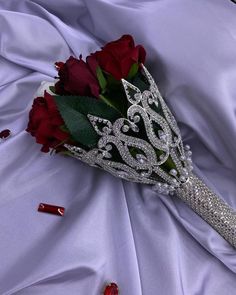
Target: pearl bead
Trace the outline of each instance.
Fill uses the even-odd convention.
[[[185,149],[186,151],[190,150],[190,146],[189,145],[185,145]]]
[[[170,172],[171,175],[176,176],[177,175],[177,171],[175,169],[171,169]]]

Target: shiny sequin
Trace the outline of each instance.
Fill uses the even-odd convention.
[[[234,247],[236,248],[236,212],[213,192],[195,175],[191,175],[188,182],[180,186],[177,190],[177,196],[186,203],[199,215],[209,224],[223,237]]]

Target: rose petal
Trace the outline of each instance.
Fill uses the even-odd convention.
[[[146,52],[143,46],[139,45],[135,47],[137,48],[135,49],[138,49],[139,55],[138,53],[139,59],[138,61],[143,64],[145,63],[146,56]]]
[[[108,285],[107,285],[104,291],[104,295],[118,295],[119,293],[118,287],[117,284],[113,283],[112,283]]]
[[[6,130],[2,130],[0,133],[0,137],[1,139],[5,139],[9,137],[11,135],[11,131],[8,129],[4,129]]]

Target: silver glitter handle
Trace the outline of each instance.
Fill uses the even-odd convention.
[[[176,193],[178,197],[186,203],[199,215],[209,224],[227,241],[234,247],[236,248],[236,212],[226,203],[221,199],[215,193],[210,190],[208,186],[201,181],[198,177],[192,174],[189,178],[188,182],[182,185],[178,188]]]

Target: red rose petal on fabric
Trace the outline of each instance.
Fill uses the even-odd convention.
[[[2,130],[0,133],[0,137],[1,139],[5,139],[9,137],[11,135],[11,131],[8,129],[4,129],[6,130]]]
[[[109,284],[111,285],[107,285],[104,291],[104,295],[118,295],[119,293],[118,287],[117,284],[113,283]]]
[[[63,207],[58,206],[49,204],[41,203],[40,202],[38,209],[39,212],[54,214],[55,215],[64,216],[65,208]]]

